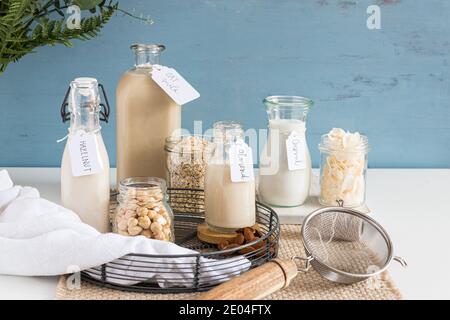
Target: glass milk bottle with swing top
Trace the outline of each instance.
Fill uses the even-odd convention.
[[[164,145],[166,138],[174,134],[181,127],[181,107],[174,102],[152,78],[152,71],[155,65],[159,65],[159,55],[166,48],[162,45],[151,45],[138,44],[131,46],[135,55],[135,66],[123,75],[117,87],[116,94],[117,118],[116,122],[117,134],[117,184],[125,178],[134,177],[153,177],[166,178]]]
[[[61,201],[63,206],[75,212],[84,223],[88,224],[103,233],[110,232],[109,211],[110,189],[109,170],[110,168],[108,154],[101,135],[100,118],[100,102],[97,79],[92,78],[78,78],[71,82],[68,100],[70,115],[70,124],[69,133],[62,159],[61,170]]]
[[[260,156],[259,196],[262,201],[270,205],[284,207],[290,207],[302,205],[309,195],[311,179],[311,161],[305,135],[306,129],[306,117],[309,109],[313,104],[312,100],[297,96],[269,96],[264,101],[269,120],[269,131],[267,143]]]

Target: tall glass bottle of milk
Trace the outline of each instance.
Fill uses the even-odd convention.
[[[267,143],[260,156],[260,170],[258,191],[260,199],[264,202],[270,205],[284,207],[290,207],[302,205],[309,195],[311,179],[311,162],[310,155],[305,136],[306,128],[306,119],[308,111],[313,104],[312,100],[297,96],[269,96],[264,101],[269,120],[269,131]]]
[[[215,123],[213,127],[213,139],[215,147],[214,154],[208,164],[205,177],[205,220],[209,228],[215,231],[225,233],[233,232],[237,229],[255,225],[255,184],[253,174],[253,162],[251,156],[251,149],[245,144],[243,129],[239,123],[230,121],[221,121]]]
[[[116,122],[117,152],[117,183],[127,177],[153,177],[166,178],[164,145],[166,138],[172,135],[181,125],[181,107],[174,102],[152,78],[152,73],[154,66],[159,64],[160,53],[166,48],[162,45],[154,45],[136,44],[131,46],[135,56],[135,66],[123,75],[117,87],[116,94],[117,118]]]
[[[82,221],[92,226],[100,232],[105,233],[110,231],[109,214],[110,187],[109,172],[110,168],[108,154],[101,135],[100,118],[100,102],[97,79],[91,78],[76,78],[70,85],[70,90],[68,98],[68,103],[70,114],[70,127],[67,141],[62,158],[61,171],[61,197],[62,205],[78,214]]]

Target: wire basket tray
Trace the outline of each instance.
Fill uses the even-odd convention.
[[[83,280],[104,287],[120,290],[147,293],[183,293],[205,291],[247,270],[261,265],[277,256],[280,233],[280,225],[278,216],[273,209],[256,201],[256,219],[261,235],[259,239],[232,249],[220,250],[215,246],[198,240],[197,235],[197,226],[204,222],[204,191],[199,189],[189,189],[169,188],[168,192],[170,205],[174,212],[175,243],[179,245],[197,252],[193,254],[181,255],[151,255],[129,254],[121,258],[98,267],[85,270],[80,273]],[[115,211],[116,201],[113,193],[111,204],[111,212]],[[248,247],[257,247],[258,249],[243,254]],[[153,278],[155,274],[161,275],[158,279]]]

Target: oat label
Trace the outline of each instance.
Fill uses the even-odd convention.
[[[68,149],[71,161],[72,175],[76,177],[89,175],[99,173],[102,169],[102,165],[100,161],[97,141],[94,133],[85,132],[84,130],[79,130],[69,136],[68,144]]]
[[[179,105],[183,105],[196,99],[200,97],[199,92],[190,85],[175,69],[164,66],[158,65],[154,65],[152,72],[152,78],[173,100]]]
[[[253,181],[254,179],[253,165],[252,150],[246,143],[242,141],[234,144],[230,147],[229,151],[231,182],[242,182]]]
[[[295,131],[293,131],[286,140],[287,157],[288,163],[288,169],[291,171],[305,169],[306,167],[306,155],[305,148],[306,150],[305,138],[303,137]]]

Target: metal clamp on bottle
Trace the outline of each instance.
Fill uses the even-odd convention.
[[[99,113],[100,115],[100,121],[104,121],[104,122],[108,123],[109,119],[110,111],[111,110],[104,86],[102,84],[98,84],[98,87],[101,89],[105,104],[101,103],[102,102],[99,103],[100,109]],[[70,120],[70,113],[67,109],[69,105],[68,99],[70,91],[70,85],[67,90],[63,101],[60,110],[62,121],[64,123]]]

